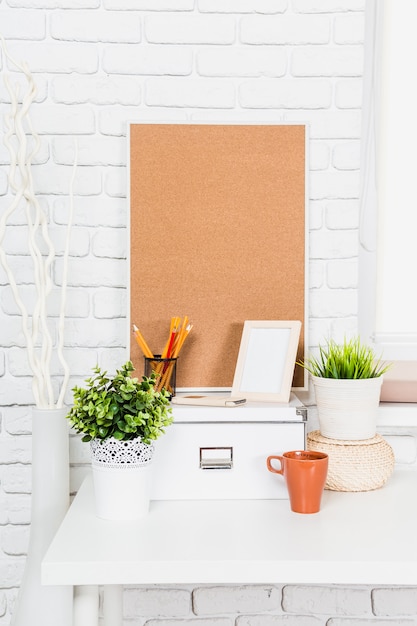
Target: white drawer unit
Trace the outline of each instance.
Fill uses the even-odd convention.
[[[235,408],[178,405],[173,407],[174,422],[157,442],[153,466],[153,482],[151,496],[152,500],[213,499],[279,499],[288,498],[283,478],[267,471],[265,458],[272,454],[280,454],[285,451],[305,448],[307,410],[293,394],[288,404],[251,402]]]

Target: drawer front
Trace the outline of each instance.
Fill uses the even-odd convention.
[[[153,466],[153,474],[152,499],[280,499],[288,497],[283,477],[269,472],[266,467],[266,457],[272,454],[280,454],[285,451],[305,448],[305,423],[241,423],[237,424],[225,423],[174,423],[157,442]]]

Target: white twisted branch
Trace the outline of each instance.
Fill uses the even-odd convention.
[[[36,406],[40,408],[54,407],[54,398],[50,366],[53,344],[48,325],[47,301],[52,289],[51,269],[55,256],[54,248],[48,232],[47,218],[36,197],[34,190],[31,165],[40,145],[39,137],[33,129],[29,115],[29,109],[36,96],[36,85],[26,63],[18,63],[9,55],[3,38],[0,39],[5,57],[24,74],[27,82],[27,89],[19,105],[19,87],[11,85],[9,78],[5,76],[4,81],[11,100],[10,113],[5,117],[6,127],[4,142],[10,156],[10,166],[8,176],[9,185],[14,196],[9,206],[5,209],[0,217],[0,261],[7,275],[14,297],[22,318],[22,328],[26,343],[29,364],[33,374],[33,381],[32,385]],[[36,299],[31,318],[21,297],[19,288],[3,246],[3,242],[9,219],[20,206],[24,207],[28,229],[28,248],[33,264]],[[62,406],[70,371],[63,356],[63,337],[69,244],[70,222],[68,225],[64,258],[64,274],[61,293],[61,307],[59,321],[58,354],[60,362],[64,370],[64,377],[57,405]],[[72,222],[73,204],[73,188],[76,166],[74,162],[70,193],[70,214]],[[25,128],[29,129],[29,135],[34,143],[31,151],[28,146]],[[46,248],[46,254],[41,251]]]
[[[70,243],[70,236],[73,219],[74,208],[73,197],[73,192],[76,172],[78,159],[78,150],[76,142],[74,148],[74,162],[69,191],[70,207],[67,228],[65,248],[63,262],[63,267],[61,291],[61,304],[58,331],[58,346],[57,351],[60,363],[64,371],[64,376],[61,388],[57,403],[57,408],[61,408],[63,405],[65,393],[68,385],[70,373],[68,365],[63,354],[65,313],[67,286],[68,268],[68,263]]]

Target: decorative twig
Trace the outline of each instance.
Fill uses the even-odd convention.
[[[63,270],[61,290],[61,304],[58,331],[58,346],[57,350],[59,359],[64,371],[64,376],[60,392],[57,403],[57,407],[60,408],[63,406],[64,398],[69,379],[70,371],[67,363],[63,355],[65,314],[67,283],[69,249],[70,245],[70,235],[73,219],[74,208],[73,197],[73,192],[76,172],[78,159],[78,149],[77,144],[75,141],[74,154],[74,161],[72,174],[70,182],[69,196],[70,200],[70,208],[67,226],[66,240],[63,263]]]
[[[3,38],[0,39],[5,57],[24,74],[27,81],[27,89],[19,105],[19,87],[11,85],[9,78],[5,75],[4,80],[11,102],[10,112],[6,117],[6,133],[3,139],[10,156],[10,165],[8,177],[9,185],[14,196],[9,206],[0,217],[0,261],[6,272],[14,297],[22,318],[22,328],[26,342],[29,364],[33,374],[33,381],[32,385],[36,406],[40,408],[51,408],[55,405],[50,367],[53,343],[48,326],[47,301],[52,289],[51,268],[56,255],[48,231],[48,220],[37,199],[34,190],[31,165],[40,147],[39,137],[33,129],[29,115],[29,109],[36,96],[36,85],[26,63],[18,63],[9,55]],[[6,231],[9,218],[20,206],[24,207],[28,229],[28,248],[33,264],[36,299],[31,318],[21,297],[19,289],[2,244]],[[64,256],[64,275],[62,283],[59,325],[58,356],[64,371],[64,377],[57,405],[62,406],[66,386],[69,378],[68,367],[62,354],[65,301],[69,247],[69,223]],[[70,212],[72,221],[73,205],[73,184],[76,166],[75,160],[71,182],[70,197]],[[29,150],[26,135],[26,128],[33,142],[33,149]],[[46,248],[46,254],[41,250]]]

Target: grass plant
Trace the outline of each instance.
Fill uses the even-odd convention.
[[[343,343],[339,344],[330,338],[325,345],[320,345],[318,355],[309,357],[297,363],[315,377],[337,379],[366,379],[378,377],[382,375],[390,368],[390,364],[385,363],[381,359],[376,357],[374,350],[370,347],[362,343],[359,338],[354,338],[349,340],[345,339]]]

